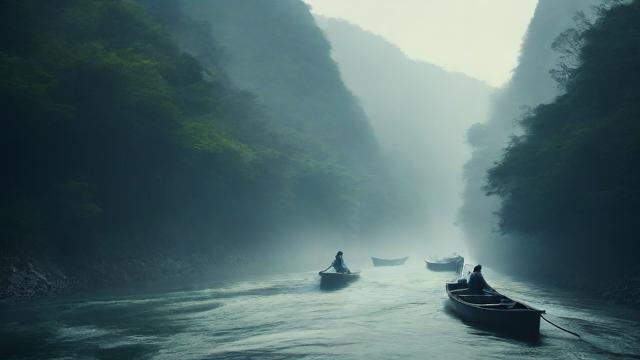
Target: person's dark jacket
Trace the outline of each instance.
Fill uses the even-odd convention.
[[[339,257],[336,257],[332,264],[336,272],[341,273],[348,273],[350,272],[348,268],[346,266],[341,256],[337,256]]]
[[[481,272],[472,272],[469,278],[468,285],[468,289],[473,292],[476,292],[481,293],[483,290],[487,285]]]

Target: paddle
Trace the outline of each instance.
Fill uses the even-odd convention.
[[[332,263],[331,265],[330,265],[325,269],[319,272],[319,274],[321,274],[325,272],[330,269],[333,265]]]

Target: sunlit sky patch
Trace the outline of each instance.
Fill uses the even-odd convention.
[[[537,4],[537,0],[305,0],[312,8],[313,13],[325,16],[345,19],[371,32],[381,35],[398,46],[409,56],[415,59],[427,61],[451,71],[461,72],[485,81],[494,86],[500,86],[510,79],[512,70],[516,65],[522,40]]]

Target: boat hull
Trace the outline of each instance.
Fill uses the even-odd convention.
[[[459,257],[450,261],[425,261],[426,266],[429,270],[436,271],[450,271],[459,273],[462,269],[464,265],[464,257]]]
[[[517,308],[512,309],[502,308],[487,308],[466,302],[459,297],[453,294],[450,290],[455,290],[460,288],[459,284],[454,283],[446,285],[446,290],[449,297],[449,303],[453,311],[461,318],[467,322],[487,328],[506,335],[521,338],[535,338],[539,337],[540,315],[545,311],[534,309],[526,305],[512,300],[502,295],[504,298],[514,302]]]
[[[396,266],[403,265],[409,257],[406,257],[398,259],[384,259],[373,257],[371,257],[374,266],[378,267],[383,266]]]
[[[335,289],[339,289],[345,287],[351,283],[359,279],[359,273],[349,273],[351,274],[343,273],[322,273],[322,272],[318,274],[321,276],[320,287],[323,289],[329,289],[327,290]]]

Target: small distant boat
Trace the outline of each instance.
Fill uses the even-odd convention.
[[[537,309],[503,295],[489,287],[480,294],[470,293],[467,289],[467,284],[464,279],[456,283],[446,283],[446,291],[455,313],[465,320],[502,332],[510,336],[531,338],[539,336],[540,316],[546,311]]]
[[[441,259],[442,260],[433,261],[425,260],[426,266],[429,269],[433,271],[453,271],[459,273],[462,269],[464,265],[464,257],[458,255],[453,257]]]
[[[371,257],[374,266],[378,267],[381,266],[396,266],[403,265],[406,261],[409,258],[407,257],[395,259],[385,259],[373,257]]]
[[[347,273],[325,272],[318,272],[321,277],[320,287],[324,289],[336,289],[344,287],[355,280],[359,279],[359,273]]]

